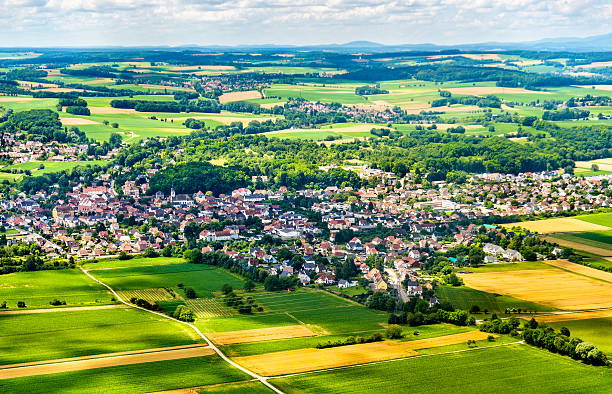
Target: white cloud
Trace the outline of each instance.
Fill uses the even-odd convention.
[[[6,11],[0,15],[0,31],[4,32],[0,45],[93,45],[182,44],[186,43],[207,44],[272,43],[290,44],[323,43],[357,40],[369,40],[390,43],[436,42],[443,43],[526,40],[558,36],[582,36],[609,32],[612,18],[612,4],[607,0],[396,0],[391,1],[367,0],[113,0],[0,0],[0,8]]]

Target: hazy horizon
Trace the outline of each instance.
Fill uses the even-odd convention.
[[[161,0],[144,1],[140,0],[0,0],[0,4],[6,11],[0,18],[3,34],[0,47],[176,46],[197,45],[201,46],[314,45],[339,44],[354,41],[370,41],[388,45],[417,44],[457,45],[492,41],[501,42],[516,42],[565,37],[583,37],[604,34],[611,32],[612,4],[605,0],[566,0],[562,2],[529,0],[491,2],[478,0],[467,3],[456,0],[411,0],[406,2],[363,0],[297,1],[279,0],[217,0],[207,1],[175,0],[169,3]]]

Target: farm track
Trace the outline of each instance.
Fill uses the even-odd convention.
[[[125,352],[94,356],[82,357],[68,359],[52,360],[44,362],[0,366],[0,379],[7,379],[58,373],[137,364],[152,362],[175,360],[188,358],[208,356],[216,353],[209,346],[201,345],[183,346],[170,348],[152,349],[136,352]]]
[[[128,307],[122,304],[115,305],[88,306],[79,307],[55,308],[34,309],[30,309],[3,311],[0,312],[0,316],[5,315],[14,315],[29,314],[46,313],[61,312],[84,311],[100,310],[111,309],[127,309]]]
[[[87,270],[80,268],[91,279],[107,288],[118,300],[124,304],[133,308],[148,312],[178,323],[186,325],[193,329],[208,345],[211,349],[225,361],[234,367],[251,376],[259,381],[267,387],[279,394],[284,394],[282,391],[267,381],[267,378],[259,375],[246,368],[241,366],[230,359],[213,344],[208,337],[205,336],[197,327],[192,324],[175,319],[164,314],[152,311],[130,304],[122,299],[110,286],[92,276]]]

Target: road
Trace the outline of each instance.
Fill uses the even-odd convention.
[[[397,274],[393,269],[386,266],[385,271],[388,275],[390,284],[396,291],[400,300],[405,303],[409,302],[409,297],[406,291],[402,286]]]

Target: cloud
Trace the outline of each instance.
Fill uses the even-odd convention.
[[[0,8],[6,11],[0,15],[0,28],[3,33],[2,45],[129,45],[182,44],[186,43],[207,44],[271,43],[290,44],[325,43],[358,40],[368,40],[392,43],[438,42],[443,43],[526,40],[557,36],[582,36],[609,32],[612,18],[612,4],[607,0],[422,0],[211,0],[0,0]]]

